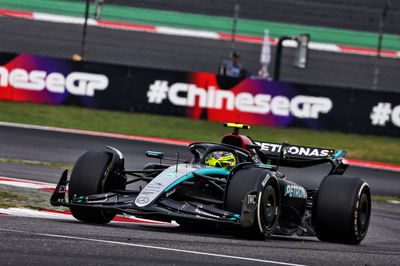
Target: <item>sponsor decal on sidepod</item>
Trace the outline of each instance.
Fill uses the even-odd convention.
[[[285,187],[284,196],[285,196],[293,198],[298,198],[307,199],[307,194],[306,190],[302,187],[295,185],[288,185]]]

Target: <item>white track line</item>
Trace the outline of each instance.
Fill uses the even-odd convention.
[[[265,263],[281,265],[296,266],[303,266],[302,264],[298,264],[288,263],[270,260],[257,259],[253,258],[236,256],[227,255],[196,251],[188,250],[181,249],[169,248],[158,246],[129,243],[99,239],[79,237],[65,235],[51,234],[30,232],[21,230],[0,229],[0,231],[7,232],[12,232],[25,234],[32,235],[45,236],[54,238],[58,238],[78,240],[108,244],[135,247],[151,249],[169,251],[181,253],[185,253],[199,255],[215,257],[233,259],[248,261]]]
[[[219,35],[215,32],[210,31],[198,30],[193,30],[181,28],[166,27],[162,26],[158,26],[157,29],[157,33],[169,35],[181,36],[186,37],[193,37],[211,39],[219,39]]]
[[[34,12],[33,15],[34,20],[44,21],[49,22],[56,23],[75,24],[82,25],[85,23],[85,19],[83,18],[69,16],[61,15],[50,14],[46,13]],[[97,21],[93,19],[90,18],[86,21],[88,25],[97,26]]]
[[[18,187],[29,188],[34,189],[47,190],[51,191],[55,189],[56,185],[57,184],[53,184],[44,182],[30,180],[24,179],[11,178],[9,177],[0,176],[0,184]]]
[[[22,208],[1,208],[0,210],[0,214],[4,215],[8,215],[20,217],[38,218],[47,219],[68,220],[77,220],[71,215],[66,214],[59,212],[45,212],[37,210]]]
[[[44,219],[48,219],[69,220],[78,221],[70,214],[72,213],[49,210],[36,210],[24,208],[0,208],[0,215],[9,215],[13,216],[35,218]],[[118,216],[110,223],[126,223],[139,225],[143,226],[160,227],[174,228],[179,226],[175,221],[169,222],[165,222],[146,219],[136,217],[132,215],[126,216]]]

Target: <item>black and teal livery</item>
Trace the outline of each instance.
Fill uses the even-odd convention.
[[[81,156],[76,163],[68,180],[67,170],[63,174],[56,189],[51,198],[51,205],[69,207],[74,217],[81,221],[93,223],[107,223],[120,213],[126,213],[141,217],[166,221],[175,220],[181,225],[219,226],[231,231],[236,235],[252,238],[267,238],[273,234],[317,236],[320,240],[353,244],[359,244],[367,234],[371,207],[371,197],[368,184],[362,178],[342,176],[347,167],[343,162],[344,151],[274,143],[252,141],[250,137],[239,135],[239,129],[246,129],[250,126],[230,123],[226,126],[235,128],[232,134],[224,136],[221,143],[199,142],[190,144],[188,148],[192,155],[191,161],[186,162],[178,158],[166,158],[162,152],[150,151],[145,154],[149,157],[160,159],[158,163],[150,163],[137,170],[125,170],[123,154],[111,146],[103,151],[88,151]],[[307,188],[290,180],[279,170],[279,166],[294,167],[305,167],[327,162],[331,164],[331,168],[318,188]],[[236,164],[228,168],[206,166],[205,158],[212,152],[227,152],[234,155]]]

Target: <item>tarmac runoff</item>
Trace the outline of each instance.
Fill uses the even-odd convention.
[[[186,146],[193,142],[189,141],[164,138],[149,137],[116,133],[103,132],[87,130],[73,129],[56,127],[42,126],[23,124],[7,122],[0,122],[0,126],[4,126],[22,128],[50,131],[77,134],[95,136],[109,137],[122,139],[144,141],[156,143],[160,143],[173,145]],[[400,166],[398,165],[389,164],[377,162],[357,160],[353,159],[345,159],[344,162],[350,165],[366,168],[375,169],[379,169],[391,171],[400,172]]]

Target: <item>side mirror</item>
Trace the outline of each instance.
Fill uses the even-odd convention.
[[[251,149],[260,150],[261,148],[261,146],[254,144],[247,144],[246,147],[247,149]]]
[[[294,66],[299,68],[303,69],[307,67],[308,49],[308,44],[310,40],[310,35],[308,34],[300,34],[297,38],[296,36],[297,46],[297,50],[296,52]]]
[[[156,158],[162,160],[160,159],[164,159],[164,153],[162,152],[150,151],[146,151],[146,157]]]

